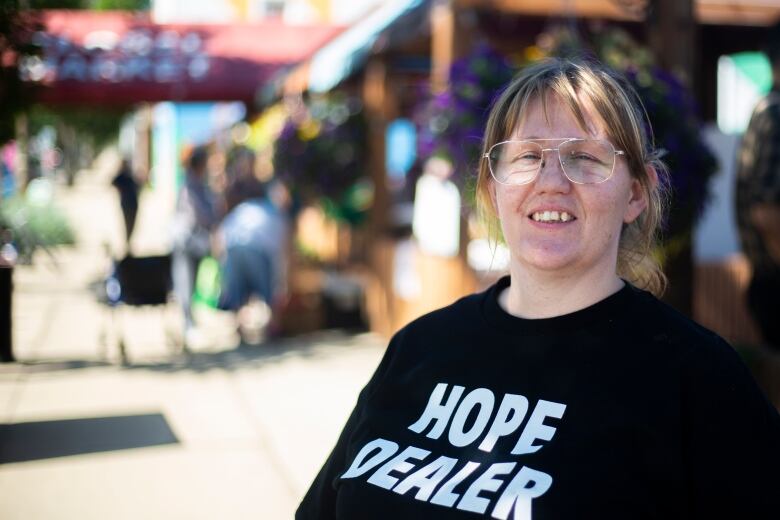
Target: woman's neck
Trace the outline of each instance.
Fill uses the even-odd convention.
[[[594,273],[589,276],[567,276],[560,273],[531,273],[517,269],[510,269],[511,284],[499,296],[499,304],[509,314],[523,318],[536,319],[565,315],[590,306],[619,291],[625,284],[613,271],[604,273]]]

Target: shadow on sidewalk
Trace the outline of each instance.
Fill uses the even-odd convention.
[[[178,444],[179,442],[162,414],[158,413],[136,415],[86,418],[19,423],[15,424],[0,424],[0,464],[23,462],[67,456],[164,445]]]
[[[200,372],[216,369],[231,370],[272,366],[274,364],[292,359],[322,359],[337,356],[347,350],[365,346],[367,342],[365,335],[352,335],[336,329],[287,338],[269,340],[258,344],[242,344],[233,349],[216,352],[185,352],[167,362],[146,364],[142,362],[130,364],[125,368],[132,369],[143,369],[167,372],[172,372],[184,370]]]
[[[161,345],[159,356],[150,357],[147,350],[145,355],[133,358],[131,349],[128,362],[120,364],[98,359],[89,360],[81,359],[55,360],[57,359],[21,360],[12,365],[3,367],[0,373],[18,372],[25,373],[43,373],[101,367],[116,367],[123,370],[146,370],[167,373],[183,372],[187,371],[197,373],[213,370],[233,371],[243,369],[263,368],[292,359],[325,359],[340,355],[349,350],[377,346],[383,344],[378,338],[369,333],[353,334],[339,330],[328,330],[299,336],[269,340],[258,344],[242,344],[232,349],[213,351],[196,350],[174,353],[164,356],[165,352],[170,350]]]

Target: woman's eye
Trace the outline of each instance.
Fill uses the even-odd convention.
[[[570,159],[578,161],[584,161],[601,162],[599,159],[589,154],[585,153],[573,153],[575,154],[571,154]]]

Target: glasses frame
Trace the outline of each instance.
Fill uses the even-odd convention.
[[[519,186],[529,184],[536,180],[541,170],[544,163],[544,152],[549,152],[556,151],[563,174],[570,182],[580,185],[591,185],[600,184],[611,179],[614,173],[616,160],[614,160],[614,156],[624,156],[627,154],[622,150],[617,150],[611,142],[603,139],[587,139],[571,137],[559,138],[507,140],[493,144],[483,156],[487,161],[491,176],[495,182],[507,186]],[[563,163],[560,152],[560,147],[573,141],[595,141],[608,144],[613,149],[613,161],[611,170],[609,176],[598,182],[590,183],[580,182],[573,179],[569,176]],[[490,159],[490,155],[495,147],[508,143],[514,143],[529,142],[536,143],[550,141],[562,141],[557,147],[547,148],[540,144],[542,157],[537,168],[533,175],[528,181],[520,183],[511,183],[501,182],[493,170],[492,163]]]

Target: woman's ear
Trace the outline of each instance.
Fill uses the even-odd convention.
[[[658,175],[656,169],[651,165],[646,165],[645,170],[647,181],[647,186],[643,185],[638,179],[632,177],[628,205],[623,219],[625,224],[629,224],[638,218],[645,210],[648,206],[649,202],[649,194],[656,189],[658,182]]]

